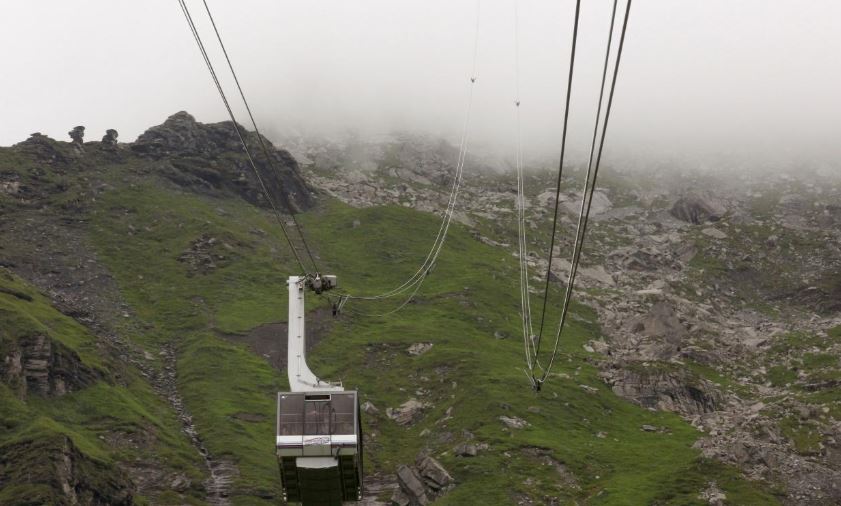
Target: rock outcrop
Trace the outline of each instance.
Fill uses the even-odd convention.
[[[28,395],[59,396],[78,390],[93,383],[101,377],[100,373],[83,364],[78,354],[42,333],[37,333],[19,337],[15,343],[4,343],[10,348],[0,362],[0,378],[23,398]]]
[[[267,160],[256,133],[250,132],[240,125],[239,129],[245,137],[262,183],[258,179],[246,157],[240,140],[232,122],[205,124],[198,122],[187,112],[181,111],[171,116],[162,124],[147,129],[130,147],[135,154],[164,162],[159,167],[164,176],[180,185],[200,189],[224,190],[239,194],[248,201],[258,205],[268,206],[262,191],[264,184],[274,204],[280,211],[308,209],[313,203],[311,191],[300,174],[297,162],[288,151],[275,148],[269,140],[263,137],[262,141],[271,160]]]
[[[74,144],[80,147],[84,144],[84,138],[85,126],[76,126],[68,132],[73,144]]]
[[[102,139],[102,144],[106,146],[117,146],[118,133],[115,129],[108,129]]]
[[[719,391],[709,382],[680,370],[672,370],[661,367],[649,367],[639,363],[635,364],[626,364],[620,369],[613,369],[605,374],[606,380],[616,394],[633,401],[643,407],[664,410],[686,414],[701,414],[716,411],[724,401]]]

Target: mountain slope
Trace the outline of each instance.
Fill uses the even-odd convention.
[[[32,434],[28,441],[47,444],[55,434],[67,436],[89,465],[78,468],[92,490],[104,479],[125,502],[244,504],[276,504],[279,493],[277,465],[273,453],[275,393],[286,388],[283,358],[286,276],[298,272],[274,222],[255,193],[236,147],[216,137],[184,133],[204,129],[181,116],[167,126],[169,149],[138,150],[129,145],[68,144],[38,137],[21,147],[0,149],[2,223],[0,261],[53,298],[52,303],[15,277],[7,286],[37,296],[39,307],[74,328],[81,341],[72,344],[90,378],[55,402],[45,402],[14,389],[20,383],[4,377],[2,417],[15,434]],[[396,485],[394,471],[424,455],[432,455],[452,474],[456,486],[438,499],[440,504],[561,504],[706,504],[706,497],[721,492],[734,504],[774,504],[776,489],[744,479],[735,468],[703,457],[693,445],[701,434],[674,413],[645,409],[616,396],[600,377],[601,356],[584,346],[603,337],[595,311],[575,304],[552,378],[538,396],[530,390],[522,369],[516,258],[462,225],[454,225],[442,256],[415,300],[400,312],[383,318],[362,314],[391,310],[395,303],[349,305],[337,320],[329,319],[326,301],[310,295],[310,326],[319,340],[309,357],[315,371],[359,390],[367,403],[364,417],[367,484],[387,501]],[[355,209],[319,193],[298,202],[304,227],[316,249],[323,271],[339,275],[339,285],[353,292],[377,292],[401,283],[424,257],[440,223],[435,215],[393,205]],[[4,470],[56,452],[54,445],[11,457]],[[25,478],[15,473],[2,475],[3,494],[19,494]],[[4,326],[29,311],[17,297],[3,293],[15,306],[3,315]],[[62,484],[44,479],[43,493],[71,502]],[[128,448],[108,442],[116,428],[125,429]],[[138,463],[165,471],[148,482]],[[8,346],[27,332],[4,338],[4,357],[11,356]],[[43,416],[48,430],[28,421]],[[287,163],[287,177],[295,178],[296,165]],[[182,139],[199,139],[200,150]],[[89,352],[100,341],[106,352]],[[13,406],[33,415],[18,417]],[[245,183],[229,184],[241,174]],[[15,504],[23,495],[8,495]]]

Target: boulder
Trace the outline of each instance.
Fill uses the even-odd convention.
[[[461,457],[474,457],[478,455],[478,449],[477,445],[470,443],[465,443],[458,446],[453,450],[455,455]]]
[[[452,477],[444,467],[434,458],[427,456],[420,460],[417,465],[417,469],[424,480],[425,485],[436,492],[446,490],[454,481]]]
[[[673,205],[670,211],[671,215],[680,220],[694,224],[700,224],[706,222],[714,222],[720,220],[722,216],[726,213],[726,208],[720,203],[711,197],[690,193],[677,200]]]
[[[424,506],[431,503],[451,489],[454,485],[454,480],[447,470],[435,459],[429,456],[421,456],[415,466],[400,465],[397,469],[397,480],[399,487],[391,497],[391,504],[402,506]]]
[[[410,425],[419,419],[426,407],[426,404],[413,398],[405,402],[399,408],[386,408],[386,415],[400,425]]]
[[[408,499],[408,504],[412,506],[418,505],[423,506],[431,503],[426,493],[426,488],[423,481],[416,470],[406,465],[400,465],[397,470],[398,483],[402,492]]]

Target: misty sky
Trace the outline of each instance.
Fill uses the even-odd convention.
[[[766,161],[776,157],[841,162],[841,29],[841,3],[836,0],[636,0],[633,6],[607,146],[663,159],[680,154],[753,156]],[[208,0],[256,115],[265,132],[337,133],[351,129],[372,133],[412,128],[454,138],[463,120],[471,66],[477,6],[475,0],[228,0]],[[116,128],[125,142],[178,110],[188,110],[203,122],[228,119],[175,0],[42,0],[37,2],[5,0],[0,5],[0,47],[4,47],[0,99],[0,145],[14,144],[37,130],[64,141],[71,126],[86,125],[87,139],[98,140],[107,128]],[[558,149],[574,0],[520,0],[520,91],[526,152]],[[501,147],[514,142],[514,0],[482,0],[473,121],[476,141]],[[573,95],[571,149],[583,153],[591,130],[611,0],[583,0],[580,46]],[[214,57],[219,56],[200,1],[188,1]],[[231,99],[235,91],[219,57],[215,61]]]

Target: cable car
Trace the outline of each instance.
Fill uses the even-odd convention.
[[[340,383],[322,381],[315,376],[306,364],[305,345],[304,290],[311,289],[317,292],[335,287],[336,281],[334,276],[321,276],[314,278],[293,276],[288,279],[289,297],[288,351],[287,368],[291,392],[278,392],[276,451],[281,474],[283,497],[287,502],[300,503],[306,506],[332,506],[362,499],[362,434],[358,395],[356,391],[345,391]]]

